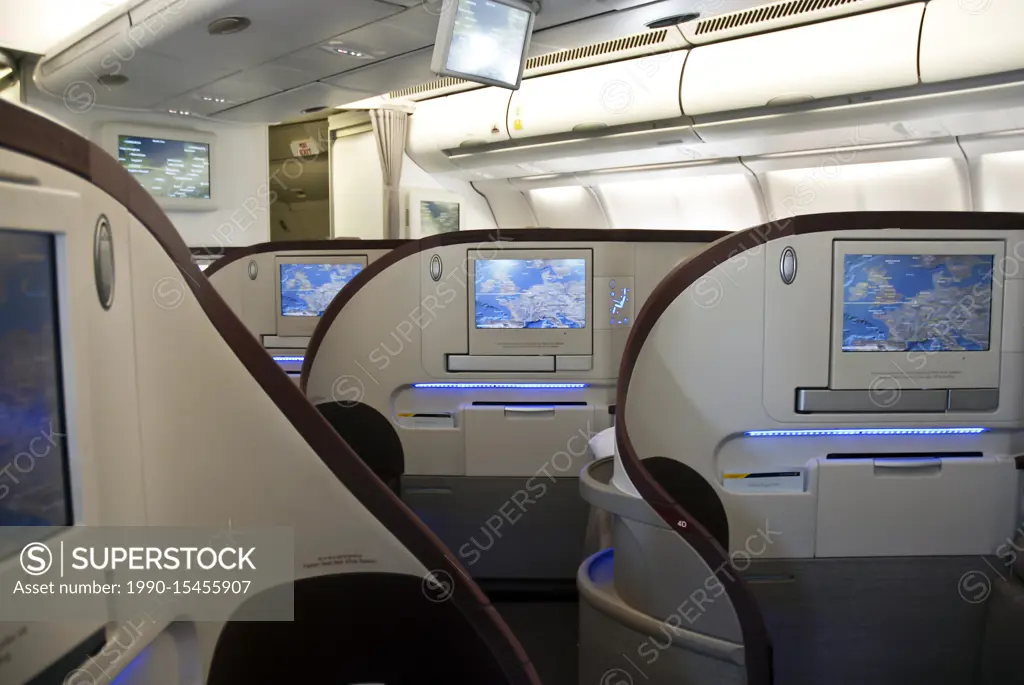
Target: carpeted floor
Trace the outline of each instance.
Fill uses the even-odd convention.
[[[578,682],[577,667],[578,625],[578,607],[576,602],[550,601],[531,602],[497,601],[494,605],[519,639],[538,672],[543,683],[557,685],[574,685]]]

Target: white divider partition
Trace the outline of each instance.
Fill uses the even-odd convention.
[[[373,264],[374,277],[349,286],[331,303],[312,338],[303,369],[302,389],[335,429],[468,566],[471,576],[491,580],[572,581],[582,557],[588,510],[580,497],[577,475],[589,459],[587,440],[612,423],[618,366],[635,316],[666,273],[727,234],[707,231],[569,230],[532,229],[495,232],[465,231],[428,237],[394,250]],[[555,322],[563,309],[583,325],[568,327],[497,327],[489,322],[507,306],[510,325],[535,315],[540,323]],[[519,492],[538,498],[521,521],[505,504],[523,496]],[[579,262],[577,275],[557,276],[554,262]],[[564,299],[548,296],[566,286]],[[500,525],[501,544],[491,545]],[[586,187],[551,189],[587,192]],[[536,474],[546,481],[541,495]]]
[[[38,348],[40,371],[19,363],[14,397],[30,408],[39,403],[28,394],[39,375],[57,379],[46,397],[61,405],[46,417],[61,416],[68,457],[66,483],[25,494],[50,501],[54,490],[73,506],[75,516],[53,524],[70,527],[46,539],[52,545],[77,542],[93,526],[212,529],[229,537],[248,528],[289,528],[293,547],[272,555],[288,572],[265,590],[231,591],[233,615],[203,616],[175,595],[204,594],[201,590],[156,590],[146,612],[137,611],[130,590],[108,594],[94,614],[26,623],[19,615],[0,624],[0,683],[102,683],[187,685],[250,682],[291,682],[298,667],[315,679],[345,682],[452,682],[450,662],[468,682],[540,685],[534,669],[508,629],[454,559],[365,467],[357,454],[336,435],[272,360],[192,261],[190,252],[151,196],[109,155],[53,121],[0,101],[0,213],[4,232],[39,231],[51,242],[30,249],[6,247],[1,283],[25,283],[18,294],[57,308],[59,323],[40,323],[40,334],[4,317],[7,345]],[[421,621],[400,659],[383,658],[394,653],[394,617]],[[11,257],[32,265],[51,261],[54,277],[33,276],[51,285],[31,287]],[[0,587],[10,593],[9,572],[19,573],[19,555],[0,551]],[[291,614],[273,622],[259,605],[279,597],[290,600]],[[59,335],[60,361],[44,369],[46,329]],[[441,602],[428,595],[435,573],[443,574],[451,591]],[[56,449],[33,469],[58,468]],[[36,457],[48,433],[25,441]],[[245,622],[246,607],[255,608],[260,621]],[[109,564],[105,578],[128,580]],[[0,442],[10,443],[8,430],[0,432]]]

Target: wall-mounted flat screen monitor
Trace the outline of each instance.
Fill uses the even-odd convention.
[[[0,526],[67,526],[73,523],[68,474],[65,419],[63,412],[63,393],[54,236],[46,233],[23,232],[0,229],[0,469],[17,478],[6,478],[0,485]]]
[[[472,291],[470,299],[470,354],[592,355],[592,250],[553,250],[501,250],[486,254],[481,250],[469,252]]]
[[[154,198],[166,210],[216,210],[216,139],[213,134],[185,129],[167,129],[144,127],[126,124],[109,124],[104,127],[104,137],[111,152],[121,164]]]
[[[534,21],[533,4],[520,0],[454,0],[445,4],[439,22],[431,68],[437,74],[514,90],[520,86]]]
[[[456,232],[460,230],[461,203],[457,201],[429,200],[421,200],[419,204],[420,210],[420,225],[423,235],[433,235],[441,233]]]
[[[998,269],[1005,249],[1002,241],[892,241],[840,241],[835,243],[833,318],[833,387],[867,389],[891,378],[890,386],[914,389],[998,387],[1002,292]]]
[[[119,140],[119,162],[155,197],[193,199],[211,199],[210,164],[210,145],[205,143],[154,137],[120,135]]]
[[[311,336],[321,316],[335,297],[367,264],[366,255],[344,256],[319,255],[315,256],[281,256],[275,258],[277,274],[277,335],[282,336]]]
[[[423,237],[462,230],[465,213],[463,206],[463,198],[458,194],[431,189],[411,189],[405,196],[406,237],[416,239]]]

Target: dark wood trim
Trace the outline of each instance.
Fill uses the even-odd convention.
[[[518,641],[476,584],[448,549],[370,470],[330,426],[243,325],[191,259],[192,254],[170,221],[145,189],[107,153],[69,129],[17,105],[0,100],[0,146],[35,158],[80,176],[117,200],[145,227],[170,257],[213,326],[264,391],[330,470],[362,504],[430,571],[447,571],[456,585],[451,599],[481,635],[513,685],[540,685],[539,677]]]
[[[643,464],[628,433],[627,394],[634,369],[645,343],[659,318],[684,291],[718,266],[742,253],[777,239],[818,232],[875,229],[1024,230],[1024,215],[998,213],[939,212],[852,212],[809,215],[779,220],[727,236],[677,267],[655,288],[636,317],[622,356],[616,395],[616,442],[627,474],[640,494],[669,526],[700,554],[722,583],[737,612],[743,635],[749,684],[767,685],[773,682],[771,640],[756,600],[738,574],[730,572],[728,551],[716,542],[709,532],[662,488]]]
[[[450,245],[480,245],[497,242],[582,242],[587,243],[606,242],[661,243],[711,243],[727,235],[727,232],[715,231],[655,230],[633,229],[567,229],[532,228],[528,229],[485,229],[439,234],[408,242],[384,255],[354,277],[327,307],[311,338],[307,348],[298,386],[305,392],[312,363],[329,328],[344,306],[377,275],[405,258],[427,250]]]
[[[237,251],[245,248],[242,247],[222,247],[218,248],[208,247],[202,247],[190,246],[189,249],[193,256],[217,256],[218,258],[225,257]]]
[[[407,240],[364,240],[340,238],[338,239],[306,240],[266,242],[237,248],[191,248],[193,255],[223,255],[206,270],[205,275],[208,277],[230,264],[242,258],[257,254],[282,251],[305,251],[314,252],[336,250],[392,250],[410,241]]]

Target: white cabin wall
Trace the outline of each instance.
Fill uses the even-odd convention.
[[[549,228],[611,228],[608,219],[596,196],[589,188],[581,186],[562,186],[529,190],[527,196],[539,226]]]
[[[971,209],[968,178],[961,171],[961,165],[951,157],[861,164],[822,166],[774,170],[760,175],[769,212],[773,218],[816,213],[847,211],[888,211],[911,210],[940,211],[967,211]]]
[[[461,230],[492,229],[499,227],[485,197],[475,191],[468,181],[447,177],[431,175],[416,164],[409,156],[404,155],[400,187],[403,195],[410,190],[441,190],[457,194],[463,199],[464,216]]]
[[[596,188],[609,216],[612,227],[663,230],[713,230],[736,231],[760,224],[765,220],[761,198],[751,176],[742,174],[724,174],[699,177],[663,178],[602,184]]]
[[[279,199],[271,205],[271,240],[306,240],[325,239],[330,237],[330,219],[329,200],[309,200],[289,204]],[[286,231],[281,225],[282,221],[288,226]]]
[[[344,238],[380,239],[385,238],[383,200],[384,185],[374,133],[368,132],[336,138],[332,144],[331,157],[331,205],[332,217],[331,238]]]
[[[981,156],[975,166],[976,180],[975,200],[976,208],[982,211],[1024,212],[1024,150],[994,153]]]
[[[537,218],[524,192],[513,187],[505,181],[482,182],[477,189],[486,199],[492,211],[497,227],[502,229],[511,228],[535,228],[539,226]]]
[[[218,191],[218,209],[211,211],[165,211],[167,215],[188,245],[196,247],[240,247],[270,240],[269,190],[274,189],[269,180],[268,128],[263,125],[238,125],[195,118],[137,112],[122,112],[91,107],[88,98],[71,98],[70,104],[39,91],[28,79],[24,84],[26,105],[61,122],[98,145],[102,145],[101,128],[104,124],[118,121],[168,127],[191,128],[216,134],[217,143],[215,164],[226,166],[226,173],[215,172],[214,181],[222,184]],[[85,84],[71,84],[84,87],[79,95],[88,96]]]

